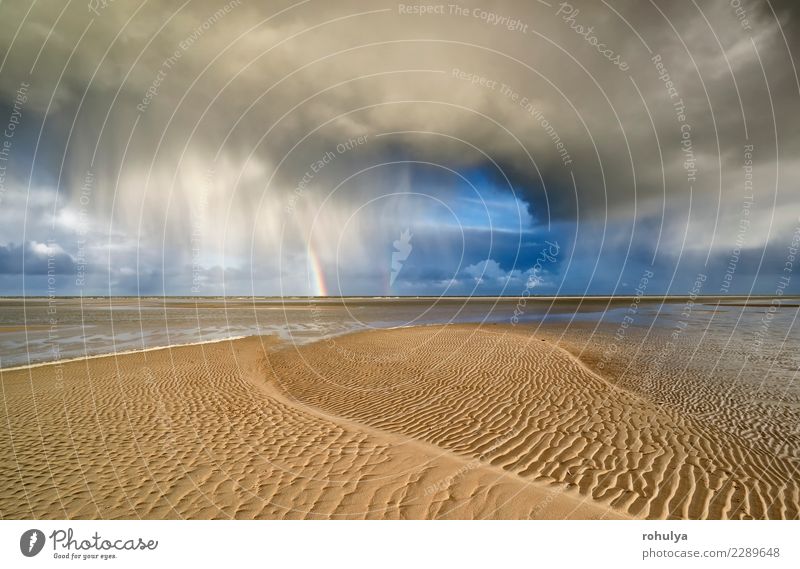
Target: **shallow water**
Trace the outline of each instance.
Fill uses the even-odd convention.
[[[0,299],[0,367],[4,368],[85,356],[217,340],[257,334],[276,334],[288,341],[303,343],[356,330],[454,322],[481,322],[531,324],[559,324],[565,327],[593,325],[608,336],[625,339],[634,330],[680,330],[681,340],[720,343],[730,349],[749,350],[756,356],[773,360],[792,371],[799,342],[797,299],[783,299],[783,306],[770,311],[768,299],[750,300],[751,307],[727,298],[724,305],[709,297],[687,306],[687,299],[644,298],[639,303],[630,298],[535,298],[523,303],[512,298],[430,298],[266,299],[198,299],[177,298],[120,298]]]

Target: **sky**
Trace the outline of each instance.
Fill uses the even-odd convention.
[[[241,0],[25,2],[3,1],[0,8],[0,295],[411,295],[800,294],[800,104],[798,10],[791,2],[743,1],[464,2],[460,4]]]

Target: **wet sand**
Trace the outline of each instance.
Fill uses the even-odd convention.
[[[0,334],[5,333],[35,332],[39,332],[48,330],[48,327],[43,325],[16,326],[12,325],[0,325]]]
[[[0,414],[0,513],[3,518],[598,518],[798,518],[800,496],[795,438],[767,429],[759,436],[781,444],[754,444],[752,434],[741,433],[742,417],[722,428],[726,413],[707,420],[676,403],[669,405],[617,379],[612,365],[600,372],[591,354],[583,356],[563,335],[512,326],[457,324],[359,332],[299,347],[265,336],[92,359],[3,372]],[[702,395],[714,406],[726,406],[726,394],[710,385]]]

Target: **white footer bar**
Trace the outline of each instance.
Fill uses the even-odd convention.
[[[334,568],[415,567],[541,567],[546,565],[576,567],[582,563],[619,566],[666,567],[679,563],[699,567],[800,567],[800,521],[445,521],[392,521],[374,522],[352,521],[0,521],[0,567],[141,567],[180,566],[193,562],[202,567],[250,563],[271,567],[329,567]]]

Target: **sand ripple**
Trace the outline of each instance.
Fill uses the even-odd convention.
[[[523,478],[572,488],[595,501],[636,516],[651,518],[797,518],[800,504],[799,463],[794,453],[773,454],[765,445],[752,445],[753,433],[726,429],[657,403],[633,391],[609,383],[568,352],[544,340],[510,327],[437,326],[355,334],[329,342],[285,351],[270,358],[285,391],[300,402],[385,432],[395,433],[492,464]],[[687,392],[686,399],[695,400],[696,394]],[[725,405],[717,392],[716,405]]]
[[[297,348],[265,337],[100,358],[2,373],[0,418],[0,514],[4,518],[578,518],[609,517],[688,518],[798,518],[800,499],[796,438],[773,417],[751,422],[734,407],[740,395],[711,382],[693,391],[690,376],[676,376],[675,383],[629,373],[620,385],[591,369],[591,358],[581,359],[540,335],[512,327],[459,325],[362,332]]]
[[[243,340],[102,358],[3,373],[0,414],[0,514],[4,518],[459,518],[497,517],[510,518],[617,517],[613,512],[560,489],[521,479],[506,471],[441,448],[331,416],[289,399],[277,390],[259,337]]]

